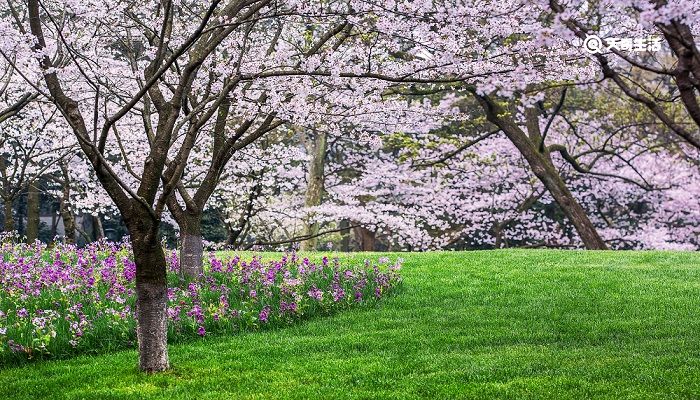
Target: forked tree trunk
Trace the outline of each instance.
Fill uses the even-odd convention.
[[[38,239],[40,224],[40,194],[39,189],[34,183],[28,184],[27,199],[27,220],[26,235],[27,243],[32,243]]]
[[[579,235],[586,249],[599,250],[607,249],[607,246],[590,220],[586,212],[571,193],[563,180],[551,163],[543,162],[536,157],[530,157],[534,160],[528,160],[528,161],[534,173],[552,195],[562,211],[575,228]]]
[[[131,219],[126,223],[129,229],[136,267],[136,290],[137,300],[136,304],[137,334],[139,353],[139,365],[141,370],[147,372],[154,372],[163,371],[169,368],[167,341],[167,287],[165,255],[157,236],[157,223],[151,220],[150,215],[143,215],[140,221]]]
[[[534,174],[542,183],[555,200],[562,211],[575,228],[584,245],[588,249],[607,249],[607,245],[600,236],[583,208],[572,194],[554,166],[548,154],[540,152],[538,148],[539,143],[534,143],[523,130],[507,117],[503,117],[505,110],[487,97],[478,97],[486,113],[487,119],[499,127],[525,158]]]
[[[181,242],[180,253],[180,271],[182,276],[186,278],[196,278],[203,273],[203,239],[201,229],[201,214],[192,214],[185,212],[182,217],[176,218],[179,225]]]
[[[311,143],[308,144],[308,149],[311,154],[309,165],[308,184],[305,196],[305,207],[312,207],[321,205],[324,186],[324,173],[325,157],[327,146],[327,134],[324,132],[316,132]],[[319,222],[307,221],[304,234],[306,236],[312,236],[308,239],[301,242],[301,250],[314,250],[317,248],[319,228]],[[309,219],[313,218],[312,214]]]
[[[4,199],[4,231],[10,232],[15,230],[13,214],[14,209],[13,205],[14,201],[11,199]]]

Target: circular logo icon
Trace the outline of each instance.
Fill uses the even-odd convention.
[[[595,35],[587,35],[583,42],[583,46],[586,51],[592,54],[600,53],[604,46],[602,40],[599,36]]]

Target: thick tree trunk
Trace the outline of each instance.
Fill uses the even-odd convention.
[[[10,232],[15,230],[13,214],[14,209],[13,205],[14,201],[11,199],[4,199],[4,231]]]
[[[324,132],[316,132],[312,142],[307,146],[311,156],[309,166],[308,183],[305,198],[305,207],[312,207],[321,205],[324,186],[324,175],[325,157],[327,146],[327,134]],[[315,222],[307,221],[304,234],[306,236],[314,236],[301,243],[301,250],[316,250],[318,242],[319,223]],[[311,214],[310,218],[314,218]]]
[[[539,152],[539,143],[536,143],[524,133],[522,129],[508,118],[503,116],[505,111],[490,99],[486,97],[478,97],[487,115],[488,120],[497,125],[515,146],[527,161],[531,169],[555,200],[564,214],[576,229],[586,249],[607,249],[607,245],[600,236],[583,208],[571,193],[551,161],[549,154]]]
[[[356,240],[357,240],[361,251],[374,251],[375,247],[376,240],[376,236],[375,232],[364,227],[359,226],[354,228]]]
[[[167,344],[167,287],[165,254],[158,240],[156,223],[147,215],[142,215],[139,221],[131,220],[127,222],[131,239],[136,267],[136,287],[137,301],[136,306],[137,328],[137,334],[139,350],[139,365],[141,370],[147,372],[154,372],[163,371],[169,368]]]
[[[196,278],[203,273],[203,239],[201,231],[201,214],[190,214],[186,212],[183,217],[177,219],[180,231],[181,244],[180,251],[180,271],[182,276],[186,278]]]
[[[28,243],[32,243],[38,239],[40,224],[40,195],[39,188],[33,183],[28,185],[27,200],[27,218],[26,237]]]
[[[607,246],[596,230],[585,211],[568,189],[556,170],[551,164],[545,163],[539,163],[537,161],[529,163],[534,173],[545,186],[567,218],[573,224],[586,248],[600,250],[607,249]]]

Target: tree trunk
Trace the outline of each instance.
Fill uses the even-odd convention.
[[[182,217],[177,219],[180,231],[181,244],[180,251],[180,272],[182,277],[189,278],[198,278],[203,272],[203,239],[201,231],[201,214],[191,214],[186,211]]]
[[[57,226],[58,222],[57,217],[55,212],[52,212],[51,233],[51,238],[50,240],[52,244],[57,234]]]
[[[350,248],[351,232],[349,228],[350,224],[348,220],[340,220],[340,227],[344,229],[340,230],[341,235],[340,250],[343,252],[349,252]]]
[[[316,132],[313,139],[313,142],[308,145],[308,149],[311,154],[311,159],[309,165],[308,183],[305,197],[305,207],[312,207],[321,205],[324,186],[324,175],[325,157],[327,146],[327,134],[324,132]],[[308,221],[305,228],[304,236],[313,236],[301,243],[301,249],[308,251],[317,249],[318,239],[319,223]],[[310,214],[309,219],[314,217]]]
[[[26,237],[28,243],[32,243],[38,239],[40,224],[40,194],[39,189],[35,183],[31,183],[28,185],[27,200],[27,218]]]
[[[13,205],[14,201],[11,199],[4,199],[4,232],[11,232],[15,230],[13,214],[14,209]]]
[[[356,238],[358,242],[361,251],[374,251],[375,247],[376,240],[376,236],[375,232],[368,229],[364,227],[360,226],[354,228]]]
[[[61,203],[61,217],[63,222],[64,228],[64,242],[71,244],[75,243],[76,232],[76,228],[75,219],[70,206],[69,201],[64,198]]]
[[[494,248],[499,249],[503,247],[504,239],[503,226],[501,222],[496,222],[492,227],[491,232],[495,240]]]
[[[17,231],[20,236],[26,235],[26,227],[25,223],[26,213],[26,200],[21,197],[19,198],[21,199],[18,203],[16,209],[17,214],[16,217],[16,222],[15,226]]]
[[[126,223],[129,229],[136,267],[136,296],[137,335],[139,350],[139,363],[141,371],[150,372],[164,371],[169,368],[167,344],[167,287],[165,254],[158,240],[157,229],[157,223],[153,221],[149,215],[142,215],[140,221],[131,219]]]
[[[60,204],[60,211],[64,227],[64,242],[71,244],[75,243],[76,233],[76,226],[75,219],[70,201],[71,189],[71,182],[67,164],[61,163],[60,167],[63,176],[61,181],[62,187],[62,196]]]
[[[584,245],[588,249],[607,249],[607,246],[588,217],[585,211],[572,194],[554,166],[548,154],[544,154],[539,151],[539,143],[535,143],[513,122],[508,117],[503,117],[505,111],[490,99],[486,97],[478,97],[487,115],[488,120],[498,126],[515,146],[527,161],[531,169],[555,200],[566,217],[574,226]]]
[[[105,238],[104,228],[101,219],[99,215],[93,215],[92,217],[93,235],[93,240],[97,241]]]

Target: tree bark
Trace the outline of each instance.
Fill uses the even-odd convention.
[[[35,183],[31,183],[28,185],[27,198],[27,217],[26,238],[28,243],[32,243],[38,239],[40,224],[40,194],[39,189]]]
[[[305,207],[312,207],[321,205],[324,186],[324,174],[325,158],[327,146],[327,134],[324,132],[316,132],[313,137],[313,141],[309,143],[307,147],[311,155],[309,166],[308,183],[305,198]],[[318,239],[319,223],[315,222],[307,221],[305,228],[304,236],[312,236],[301,243],[301,249],[308,251],[317,249]],[[310,214],[309,219],[314,217]]]
[[[60,211],[64,228],[64,242],[71,244],[75,243],[76,233],[76,227],[75,218],[72,209],[70,200],[71,190],[71,184],[68,166],[63,162],[60,167],[63,176],[61,181],[62,189],[62,195],[60,205]]]
[[[374,251],[376,242],[376,234],[375,232],[364,227],[360,226],[354,228],[356,240],[357,240],[361,251]]]
[[[349,252],[350,250],[351,231],[349,230],[350,225],[349,221],[344,219],[340,221],[340,227],[344,229],[340,231],[341,235],[340,250],[344,252]]]
[[[11,232],[15,230],[13,214],[14,209],[13,205],[14,203],[13,199],[4,199],[4,232]]]
[[[158,224],[145,212],[141,215],[127,219],[127,226],[129,230],[136,268],[136,296],[137,335],[139,350],[139,365],[141,370],[147,372],[154,372],[163,371],[169,368],[167,344],[167,287],[165,254],[158,240]]]
[[[494,248],[499,249],[503,247],[505,240],[503,229],[503,223],[501,222],[495,222],[492,227],[491,232],[495,240]]]
[[[104,239],[105,235],[103,226],[102,221],[99,215],[93,215],[92,217],[93,233],[93,240],[97,241],[103,239]]]
[[[539,151],[539,143],[534,143],[532,139],[537,139],[536,134],[532,131],[533,137],[528,137],[510,118],[504,117],[505,110],[488,97],[484,96],[476,96],[486,113],[487,119],[499,127],[525,158],[534,174],[542,183],[555,200],[566,217],[574,226],[586,248],[599,250],[607,249],[607,245],[600,236],[585,211],[572,194],[554,166],[548,154],[544,154]]]
[[[198,278],[203,272],[203,239],[201,229],[201,214],[191,214],[187,213],[177,221],[179,226],[181,242],[180,253],[180,272],[183,277],[188,278]]]

